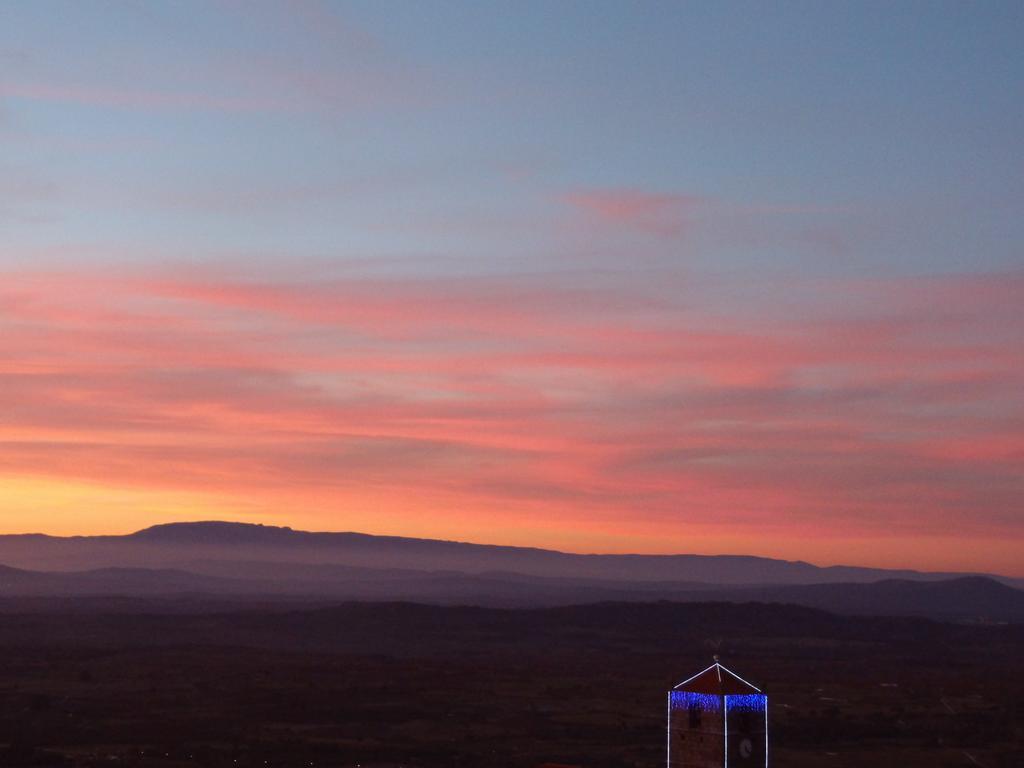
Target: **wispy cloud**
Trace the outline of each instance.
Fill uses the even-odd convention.
[[[554,514],[569,527],[591,526],[595,543],[626,516],[641,529],[735,544],[754,528],[766,531],[761,547],[777,548],[784,537],[811,535],[827,520],[833,536],[942,535],[954,519],[962,536],[1018,535],[1024,461],[1024,353],[1009,338],[1024,333],[1024,320],[1014,298],[1022,276],[1012,273],[817,285],[814,299],[781,317],[739,305],[728,320],[701,303],[702,288],[690,285],[667,302],[664,288],[619,287],[613,277],[466,278],[460,281],[357,279],[328,282],[234,280],[195,271],[106,275],[7,273],[0,288],[0,381],[7,406],[0,432],[0,467],[6,475],[216,495],[249,510],[263,502],[325,521],[342,513],[346,527],[370,527],[375,503],[385,506],[397,526],[425,532],[424,515],[443,507],[461,512],[436,522],[436,534],[503,529],[516,521],[548,544],[560,540],[544,517]],[[998,316],[999,334],[985,331]]]
[[[272,112],[335,115],[384,106],[421,105],[439,90],[425,68],[403,60],[399,54],[388,51],[353,25],[344,23],[332,10],[309,3],[284,4],[247,3],[233,10],[230,5],[212,5],[203,9],[207,24],[230,23],[235,39],[232,46],[193,46],[159,26],[158,15],[137,14],[134,22],[154,32],[154,41],[144,47],[134,38],[112,36],[107,45],[91,51],[83,63],[72,67],[73,51],[54,57],[41,57],[37,51],[27,50],[6,55],[9,65],[0,75],[0,101],[23,101],[80,106],[105,110],[149,111],[166,114],[197,112],[242,113]],[[270,46],[263,44],[269,34],[280,45]]]
[[[701,197],[685,195],[656,193],[637,189],[580,189],[568,193],[563,197],[566,203],[595,222],[633,229],[662,236],[678,236],[685,232],[688,214],[701,202]]]
[[[38,220],[43,217],[53,216],[49,204],[59,197],[60,190],[56,184],[9,166],[0,165],[0,219]]]

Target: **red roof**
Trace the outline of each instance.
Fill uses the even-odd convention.
[[[716,662],[705,670],[675,686],[672,690],[696,693],[719,695],[736,695],[761,693],[760,689],[747,682],[717,662]]]

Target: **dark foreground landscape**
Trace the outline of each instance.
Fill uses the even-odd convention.
[[[547,763],[604,768],[663,765],[665,692],[671,685],[706,666],[716,651],[729,666],[768,690],[771,704],[772,764],[780,768],[980,766],[1014,768],[1024,765],[1024,625],[947,623],[920,618],[841,617],[809,608],[751,603],[607,603],[574,607],[511,610],[390,603],[347,603],[328,606],[233,603],[204,599],[8,598],[0,607],[0,766],[403,766],[427,768],[533,768]]]

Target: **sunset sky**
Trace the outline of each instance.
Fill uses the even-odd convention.
[[[743,553],[834,563],[1024,573],[1024,3],[958,3],[246,2],[152,3],[28,2],[0,4],[0,533],[121,534],[163,521],[216,519],[557,548],[569,551]]]

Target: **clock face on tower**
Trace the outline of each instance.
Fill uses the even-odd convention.
[[[766,768],[766,742],[764,711],[756,712],[734,705],[728,715],[728,721],[726,730],[728,743],[725,750],[727,768]]]
[[[748,738],[744,738],[740,741],[739,748],[739,754],[744,759],[749,759],[753,752],[753,746],[752,741]]]

